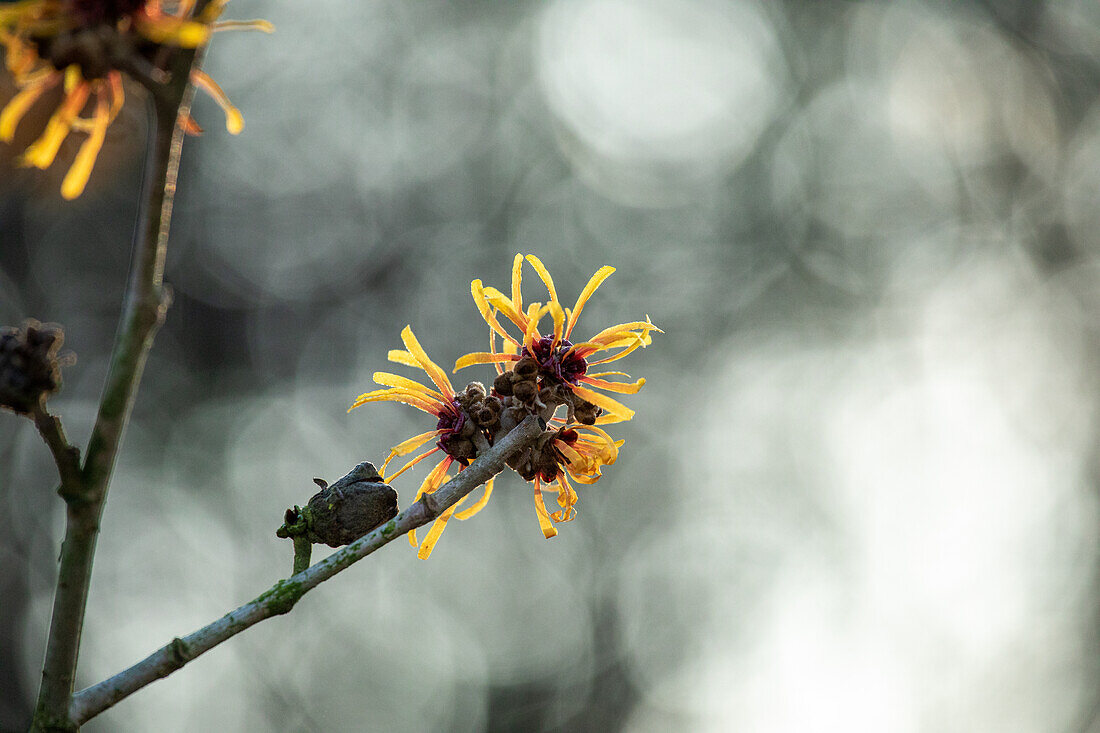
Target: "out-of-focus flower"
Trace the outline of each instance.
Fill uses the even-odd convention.
[[[6,49],[5,64],[20,91],[0,110],[0,140],[11,143],[21,119],[42,96],[62,85],[63,97],[40,137],[29,146],[20,158],[21,164],[44,169],[52,164],[63,141],[74,131],[88,134],[62,182],[61,193],[66,200],[76,198],[83,192],[110,125],[124,104],[123,73],[138,74],[157,83],[164,83],[164,71],[156,66],[161,48],[195,48],[207,42],[214,31],[240,27],[270,32],[273,28],[266,21],[216,22],[227,0],[214,0],[193,16],[194,0],[182,0],[167,5],[159,0],[22,0],[0,7],[0,42]],[[243,118],[215,82],[197,68],[191,74],[191,81],[208,92],[225,111],[227,130],[236,135],[243,128]],[[202,131],[189,117],[180,122],[189,133]]]
[[[59,326],[29,320],[19,328],[5,327],[0,329],[0,408],[7,408],[21,414],[30,413],[39,400],[58,390],[61,384],[60,368],[72,358],[65,356],[59,357],[59,351],[64,341],[64,334]]]
[[[493,388],[506,394],[521,374],[531,373],[537,378],[538,398],[543,389],[554,390],[566,400],[579,421],[591,424],[596,421],[596,407],[608,413],[600,422],[607,423],[632,419],[634,412],[621,403],[595,390],[626,394],[636,393],[645,383],[644,378],[634,382],[612,381],[605,377],[630,377],[621,371],[589,373],[589,367],[613,362],[651,343],[651,331],[661,331],[648,320],[623,323],[605,329],[583,342],[573,343],[570,338],[584,306],[595,291],[616,269],[609,266],[600,267],[585,286],[572,309],[562,307],[553,280],[542,262],[532,254],[526,257],[547,288],[550,300],[544,305],[536,301],[524,307],[521,290],[523,255],[517,254],[513,261],[511,298],[493,287],[484,287],[480,279],[470,283],[474,302],[490,329],[490,351],[469,354],[456,361],[455,370],[482,363],[500,364],[515,362],[511,377],[497,380]],[[545,335],[539,331],[539,323],[544,315],[552,316],[553,330]],[[509,333],[496,316],[499,312],[519,330],[518,336]],[[496,351],[496,334],[503,338],[503,352]],[[602,358],[592,359],[600,352],[614,352]]]
[[[370,402],[390,401],[404,403],[429,414],[437,419],[436,428],[403,441],[391,449],[382,467],[383,480],[390,481],[430,456],[442,452],[443,457],[424,479],[413,501],[417,501],[424,493],[433,493],[448,480],[448,470],[457,462],[461,471],[477,453],[477,442],[488,441],[485,429],[469,410],[479,392],[484,398],[484,388],[479,385],[470,385],[462,394],[456,394],[446,372],[431,360],[412,332],[411,327],[406,326],[401,335],[406,350],[391,350],[388,355],[391,361],[423,370],[435,385],[434,389],[402,376],[385,372],[374,372],[373,379],[385,388],[359,395],[348,411]],[[462,520],[472,517],[486,505],[493,490],[493,481],[486,484],[482,499],[463,512],[455,513],[464,500],[450,507],[436,519],[426,538],[419,546],[418,556],[424,560],[429,556],[453,514]],[[386,475],[386,470],[392,459],[412,453],[435,438],[435,447],[416,456],[394,473]],[[417,536],[415,530],[409,532],[410,543],[417,547]]]

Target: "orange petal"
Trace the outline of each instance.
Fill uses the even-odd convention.
[[[423,560],[429,558],[436,544],[440,538],[449,520],[454,513],[458,506],[462,504],[466,497],[464,497],[455,504],[445,510],[434,522],[426,538],[420,546],[417,554],[418,558]]]
[[[198,69],[191,69],[191,81],[198,87],[203,89],[222,109],[226,117],[226,129],[230,134],[237,135],[244,129],[244,119],[239,109],[234,106],[220,87],[209,75]]]
[[[480,499],[472,506],[462,512],[460,512],[455,515],[458,520],[464,521],[472,517],[482,510],[487,504],[492,494],[494,486],[495,477],[490,479],[485,485],[484,493]]]
[[[534,500],[540,528],[547,540],[557,535],[557,531],[553,524],[545,506],[539,479],[536,477],[534,485]]]
[[[384,481],[391,481],[395,479],[403,473],[429,456],[441,450],[440,448],[436,447],[412,459],[408,462],[398,471],[388,476],[384,476]],[[390,459],[388,457],[383,466],[383,476],[384,470]]]

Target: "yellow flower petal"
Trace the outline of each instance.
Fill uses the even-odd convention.
[[[466,497],[464,497],[455,504],[445,510],[434,522],[426,538],[420,546],[417,554],[418,558],[423,560],[429,558],[436,544],[440,538],[449,520],[454,513],[458,506],[462,504]]]
[[[244,119],[239,109],[234,106],[220,87],[209,75],[198,69],[191,69],[191,81],[198,87],[203,89],[222,109],[226,117],[226,129],[230,134],[237,135],[244,129]]]
[[[573,385],[571,391],[575,394],[605,410],[610,413],[620,417],[624,420],[632,419],[635,413],[624,405],[609,397],[578,385]]]
[[[416,393],[420,393],[426,396],[442,402],[443,398],[440,393],[425,386],[413,380],[395,374],[378,371],[371,375],[376,383],[389,387],[406,389]]]
[[[539,523],[541,529],[546,539],[550,539],[558,534],[558,532],[552,523],[544,502],[540,484],[540,480],[536,477],[534,485],[534,500]]]
[[[539,258],[534,255],[527,255],[526,260],[533,266],[546,287],[547,287],[551,301],[556,301],[558,300],[554,283],[550,274]]]
[[[387,356],[388,360],[397,363],[407,366],[419,369],[420,365],[412,354],[404,350],[389,350]]]
[[[514,354],[509,354],[486,352],[474,352],[461,357],[456,361],[453,372],[477,364],[498,363],[517,361],[520,357]]]
[[[45,92],[55,87],[61,76],[55,73],[22,90],[12,98],[0,113],[0,138],[3,142],[11,143],[18,125],[22,118],[29,109]]]
[[[593,387],[616,393],[627,394],[636,394],[646,382],[645,378],[640,378],[636,382],[630,383],[613,382],[587,376],[582,376],[579,380]]]
[[[598,270],[590,279],[581,293],[575,305],[570,314],[564,337],[568,339],[587,301],[595,291],[611,274],[615,272],[615,268],[610,266],[605,265]]]
[[[413,333],[411,327],[407,325],[400,335],[408,351],[415,358],[419,365],[429,376],[439,389],[446,399],[450,400],[454,398],[454,390],[445,372],[429,358]]]
[[[559,303],[555,300],[551,300],[548,306],[549,312],[553,319],[554,323],[554,342],[555,347],[560,344],[563,336],[564,326],[566,318],[565,314]]]
[[[211,30],[208,24],[200,22],[167,16],[150,17],[145,14],[133,16],[135,30],[143,37],[157,44],[177,46],[183,48],[197,48],[209,40]]]
[[[21,156],[23,164],[45,169],[52,163],[60,146],[69,133],[73,121],[86,102],[90,91],[90,86],[86,82],[80,84],[72,90],[51,117],[44,132]]]
[[[463,511],[455,515],[458,520],[464,521],[472,517],[481,511],[487,504],[493,492],[495,477],[490,479],[485,485],[484,493],[480,499],[474,505]]]
[[[391,401],[409,405],[437,417],[439,413],[439,404],[427,401],[423,396],[399,389],[390,388],[382,390],[377,390],[359,396],[348,409],[348,412],[362,405],[370,402]]]
[[[485,295],[484,289],[481,280],[476,279],[471,282],[471,293],[476,306],[483,318],[489,326],[491,330],[501,335],[505,342],[510,342],[515,343],[517,340],[507,333],[500,324],[492,310]]]
[[[437,447],[415,457],[408,462],[398,471],[388,476],[385,476],[384,470],[390,459],[389,457],[384,463],[382,473],[385,481],[392,481],[411,468],[429,456],[441,450]],[[436,434],[439,431],[431,431]]]
[[[521,290],[522,274],[523,254],[517,253],[514,258],[513,262],[511,283],[512,289],[512,304],[517,311],[522,311],[522,294]]]
[[[447,471],[453,462],[452,458],[448,456],[442,460],[432,470],[424,480],[419,488],[413,501],[413,503],[419,500],[422,495],[426,493],[433,493],[443,482],[446,476]],[[411,546],[417,547],[417,540],[416,529],[414,528],[407,533]]]
[[[68,200],[76,199],[84,190],[99,152],[104,141],[107,128],[110,122],[110,110],[105,100],[100,96],[97,101],[94,123],[91,133],[81,146],[75,158],[73,163],[62,182],[61,191],[62,197]]]

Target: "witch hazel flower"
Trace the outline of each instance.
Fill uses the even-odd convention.
[[[424,371],[433,387],[389,372],[376,372],[373,379],[384,388],[360,395],[348,411],[370,402],[397,401],[423,411],[436,419],[436,428],[404,440],[390,450],[381,471],[389,482],[431,456],[440,457],[418,488],[414,501],[446,484],[452,467],[460,471],[527,417],[536,414],[546,427],[535,441],[507,461],[508,466],[533,485],[533,497],[539,525],[546,539],[557,535],[555,524],[574,520],[578,495],[573,484],[592,484],[601,479],[603,468],[615,464],[622,444],[600,427],[634,418],[634,411],[604,393],[636,394],[646,382],[618,371],[593,372],[590,368],[614,362],[652,343],[652,333],[661,331],[648,319],[618,324],[602,330],[582,342],[570,340],[584,306],[598,287],[615,271],[611,266],[601,267],[587,283],[572,308],[562,307],[551,275],[537,257],[517,255],[513,261],[511,298],[475,279],[470,285],[476,307],[489,327],[489,351],[468,353],[455,362],[455,371],[477,365],[493,365],[497,375],[488,389],[480,382],[470,382],[462,391],[455,391],[446,373],[428,357],[409,326],[401,332],[405,349],[388,352],[391,361]],[[458,512],[467,496],[438,516],[422,543],[412,531],[408,537],[422,559],[429,557],[451,517],[467,520],[486,507],[495,486],[490,479],[478,501]],[[548,291],[548,301],[524,304],[522,293],[522,266],[525,261],[533,267]],[[388,475],[390,461],[419,451],[434,443]],[[558,509],[549,511],[544,494],[556,494]]]

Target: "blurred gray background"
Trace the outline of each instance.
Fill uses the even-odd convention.
[[[619,464],[580,494],[579,517],[550,542],[540,535],[528,485],[510,476],[475,520],[451,524],[429,562],[398,541],[306,596],[291,615],[263,623],[89,723],[87,731],[897,731],[1100,732],[1100,462],[1100,4],[1094,0],[927,2],[692,0],[343,0],[271,3],[233,0],[227,16],[270,18],[276,36],[218,35],[205,65],[247,117],[243,135],[231,139],[214,104],[200,97],[194,113],[207,134],[187,142],[166,276],[176,299],[153,351],[105,515],[83,643],[80,686],[98,681],[261,592],[290,569],[290,544],[273,536],[285,508],[310,497],[314,475],[332,480],[432,422],[400,404],[344,412],[409,324],[441,364],[485,345],[486,331],[468,294],[472,277],[505,289],[514,252],[538,253],[570,302],[600,264],[619,267],[586,309],[580,334],[648,314],[666,333],[622,363],[650,383],[630,402],[638,418],[614,431],[626,441]],[[77,440],[87,438],[118,313],[141,174],[146,115],[134,89],[81,200],[64,204],[57,193],[64,165],[44,174],[12,168],[13,147],[0,150],[0,323],[59,321],[78,360],[53,404]],[[27,420],[0,414],[0,729],[23,729],[36,691],[63,519],[48,454]],[[404,507],[422,474],[397,480]]]

